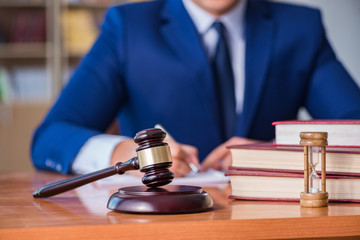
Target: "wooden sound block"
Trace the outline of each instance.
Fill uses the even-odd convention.
[[[119,212],[129,213],[152,214],[188,213],[204,211],[207,210],[213,206],[213,200],[201,187],[180,185],[169,185],[159,188],[149,188],[145,186],[135,186],[120,188],[118,192],[114,193],[110,198],[107,205],[108,209]]]

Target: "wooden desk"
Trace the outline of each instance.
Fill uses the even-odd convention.
[[[109,211],[106,207],[107,201],[110,195],[117,190],[118,186],[105,186],[97,183],[93,183],[63,194],[46,199],[33,199],[32,192],[46,184],[66,178],[56,174],[37,172],[39,173],[23,173],[1,174],[0,179],[0,239],[107,239],[231,239],[250,238],[254,239],[265,238],[330,238],[334,237],[349,238],[360,238],[360,204],[330,204],[328,208],[322,209],[305,209],[309,211],[302,211],[298,203],[279,202],[243,201],[228,200],[231,190],[228,184],[204,188],[213,198],[215,202],[213,210],[205,212],[192,214],[160,215],[123,214]]]

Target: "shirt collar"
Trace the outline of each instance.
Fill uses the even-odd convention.
[[[217,19],[213,16],[197,5],[191,0],[182,0],[186,10],[189,14],[193,21],[198,31],[201,35],[206,33],[210,28],[215,20],[220,20],[225,26],[231,34],[237,35],[241,37],[244,36],[245,9],[246,9],[247,0],[242,0],[232,9],[228,12]]]

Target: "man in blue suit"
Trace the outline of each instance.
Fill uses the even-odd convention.
[[[107,12],[101,32],[93,47],[82,61],[50,112],[34,134],[32,149],[32,159],[36,167],[66,173],[81,173],[102,168],[118,161],[125,161],[134,155],[136,146],[131,139],[137,132],[161,123],[178,142],[169,140],[174,162],[173,171],[179,176],[185,175],[189,170],[187,162],[202,163],[202,168],[226,168],[229,164],[229,153],[225,145],[246,143],[256,140],[270,140],[274,138],[273,121],[295,119],[299,108],[304,106],[314,118],[360,118],[360,90],[337,59],[327,40],[319,11],[308,8],[255,0],[161,0],[113,7]],[[224,137],[216,93],[215,76],[211,63],[216,54],[216,45],[221,35],[213,29],[213,21],[222,21],[230,54],[234,84],[230,93],[235,95],[235,108],[231,114],[237,116],[229,136]],[[114,118],[119,118],[122,136],[111,136],[104,133]]]

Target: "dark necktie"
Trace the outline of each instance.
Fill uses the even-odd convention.
[[[215,21],[213,25],[217,32],[219,37],[214,58],[213,57],[212,65],[214,73],[215,84],[218,100],[220,112],[220,119],[223,141],[225,141],[234,135],[236,120],[235,98],[234,81],[233,73],[230,56],[225,34],[226,29],[224,25],[220,21]]]

